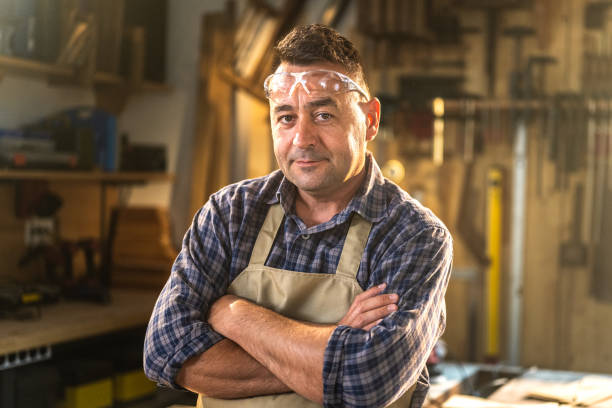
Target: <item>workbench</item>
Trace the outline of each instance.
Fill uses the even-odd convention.
[[[449,398],[453,395],[461,394],[469,387],[465,386],[474,379],[481,367],[479,364],[467,363],[444,362],[437,365],[435,369],[440,370],[441,376],[434,376],[430,378],[430,387],[425,404],[425,408],[434,407],[439,407]]]
[[[61,301],[55,304],[41,306],[41,315],[39,319],[22,321],[4,319],[0,321],[0,355],[3,359],[5,366],[11,360],[27,358],[28,352],[35,349],[48,348],[56,344],[62,343],[125,329],[146,325],[152,312],[159,291],[126,289],[112,289],[111,294],[111,302],[106,305],[80,301]]]
[[[499,403],[516,404],[535,403],[539,401],[528,398],[530,393],[548,385],[561,385],[565,387],[576,381],[592,376],[612,379],[612,375],[566,371],[531,368],[527,369],[514,366],[447,362],[439,364],[436,368],[441,372],[442,376],[431,378],[431,387],[425,404],[425,408],[441,407],[450,398],[454,395],[472,395]],[[612,408],[612,399],[592,405],[591,408]]]
[[[533,368],[528,370],[522,375],[509,381],[488,397],[489,399],[500,402],[511,403],[523,403],[528,400],[534,403],[534,399],[528,399],[529,394],[540,387],[550,385],[562,385],[567,386],[572,383],[590,376],[595,376],[612,380],[612,376],[604,374],[598,374],[556,370],[538,369]],[[605,400],[607,401],[588,406],[595,408],[612,407],[612,400]]]

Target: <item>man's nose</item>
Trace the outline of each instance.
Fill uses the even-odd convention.
[[[293,145],[299,148],[307,148],[316,144],[316,138],[315,131],[311,125],[308,119],[300,117],[297,121],[295,128],[295,133],[292,142]]]

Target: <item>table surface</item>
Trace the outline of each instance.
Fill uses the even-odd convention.
[[[477,364],[467,363],[444,362],[437,365],[436,367],[443,375],[431,378],[431,384],[425,407],[439,407],[445,401],[453,395],[461,393],[462,384],[470,378],[476,375],[481,366]]]
[[[612,379],[609,374],[589,373],[565,371],[556,370],[538,369],[534,368],[526,371],[522,376],[511,380],[489,396],[489,399],[500,402],[515,403],[535,400],[528,398],[529,394],[535,390],[537,390],[543,386],[552,385],[564,385],[569,384],[588,376],[595,376]],[[594,408],[612,407],[612,401],[608,401],[590,406]]]
[[[0,355],[8,354],[31,349],[79,339],[124,329],[146,325],[159,292],[148,290],[114,289],[111,292],[111,302],[106,305],[102,305],[90,302],[72,301],[62,301],[55,304],[42,306],[41,319],[21,321],[4,319],[0,321]]]
[[[589,373],[531,368],[524,371],[517,377],[510,380],[487,398],[493,401],[511,404],[523,404],[527,402],[539,402],[527,397],[532,391],[543,385],[560,384],[567,384],[581,379],[587,376],[599,376],[612,379],[610,374]],[[520,372],[520,367],[467,363],[445,362],[437,366],[443,376],[431,378],[431,386],[426,407],[440,407],[451,395],[461,394],[462,388],[469,389],[468,382],[473,382],[479,371],[494,373],[499,373],[499,377],[503,378],[506,371]],[[612,408],[612,400],[607,400],[591,406],[593,408]]]

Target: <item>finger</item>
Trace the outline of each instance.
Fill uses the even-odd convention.
[[[378,285],[370,288],[360,294],[356,296],[355,300],[358,301],[362,301],[366,299],[370,298],[379,294],[386,288],[386,283],[383,283]]]
[[[354,319],[355,323],[355,327],[359,328],[364,329],[373,323],[387,316],[397,310],[397,305],[391,304],[361,314]]]
[[[385,294],[383,295],[378,295],[367,299],[361,302],[359,309],[361,313],[365,312],[392,304],[396,304],[399,298],[397,294]]]
[[[363,330],[368,331],[375,326],[381,323],[383,319],[378,319],[378,320],[364,327]]]

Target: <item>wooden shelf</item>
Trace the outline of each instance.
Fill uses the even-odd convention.
[[[33,60],[3,55],[0,55],[0,72],[5,71],[26,74],[41,77],[52,77],[70,83],[73,81],[76,86],[78,84],[77,79],[76,70],[72,68]],[[94,84],[107,85],[111,85],[121,87],[128,87],[129,83],[126,79],[118,75],[104,72],[98,72],[94,74],[93,80]],[[168,91],[171,89],[167,84],[151,81],[144,81],[140,90],[144,91],[163,92]]]
[[[22,170],[0,169],[0,180],[35,180],[58,181],[74,181],[95,182],[118,183],[133,183],[156,182],[172,181],[174,178],[173,174],[158,172],[113,172],[91,171],[71,171],[49,170]]]
[[[0,355],[12,353],[93,336],[124,329],[146,325],[151,314],[156,299],[159,291],[142,290],[112,289],[111,294],[111,303],[103,305],[88,302],[68,301],[62,301],[56,304],[42,306],[42,315],[40,319],[29,321],[7,320],[0,320]]]
[[[70,78],[75,77],[75,73],[73,69],[52,64],[26,59],[13,57],[4,55],[0,55],[0,71],[4,70],[12,72],[18,72],[32,75],[43,76],[55,76],[65,78]]]

